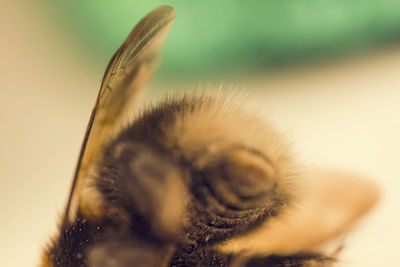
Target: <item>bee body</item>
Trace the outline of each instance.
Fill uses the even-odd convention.
[[[212,245],[227,238],[244,233],[269,217],[277,214],[281,206],[286,205],[290,195],[285,192],[285,180],[289,174],[285,172],[291,163],[286,151],[277,142],[277,136],[269,127],[261,127],[256,118],[252,118],[242,110],[224,102],[216,97],[208,95],[187,95],[182,97],[170,98],[156,107],[144,112],[105,147],[104,152],[95,166],[96,170],[94,175],[88,179],[87,186],[93,189],[88,192],[102,197],[82,196],[80,208],[74,221],[60,232],[68,234],[64,242],[71,243],[60,248],[68,253],[80,247],[80,241],[85,247],[120,236],[127,240],[152,240],[151,245],[159,243],[179,247],[185,253],[196,251],[199,255],[210,254]],[[94,215],[85,210],[85,206],[97,206],[98,212]],[[78,249],[73,255],[82,255],[86,253]],[[235,123],[224,123],[229,116]],[[214,252],[213,259],[220,253]],[[83,262],[83,256],[78,259]],[[77,240],[71,242],[69,238]],[[178,260],[180,255],[175,256]]]
[[[297,199],[298,191],[296,165],[282,136],[261,119],[247,112],[231,98],[226,98],[210,93],[187,93],[182,96],[168,97],[158,105],[144,110],[121,131],[120,127],[124,114],[132,110],[132,104],[150,76],[163,40],[175,16],[174,9],[165,6],[155,10],[145,17],[134,29],[112,59],[105,73],[98,97],[91,116],[83,143],[66,209],[57,234],[44,253],[41,267],[110,266],[176,267],[191,266],[213,267],[282,266],[328,266],[334,262],[332,258],[313,252],[308,244],[291,250],[282,250],[282,244],[278,243],[266,249],[266,245],[279,231],[267,231],[269,220],[274,224]],[[275,229],[289,233],[292,228],[298,235],[306,225],[299,219],[299,226],[287,219]],[[332,238],[328,232],[323,232],[321,240]],[[305,240],[315,245],[313,236],[305,236]],[[240,238],[249,237],[251,242],[240,242]]]

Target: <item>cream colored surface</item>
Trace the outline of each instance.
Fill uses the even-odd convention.
[[[85,58],[85,53],[70,40],[66,32],[59,32],[51,17],[42,17],[28,5],[20,6],[18,1],[2,1],[0,11],[0,28],[2,35],[0,45],[0,78],[2,82],[0,93],[1,146],[0,161],[0,200],[1,218],[0,237],[2,266],[33,266],[38,263],[41,248],[50,234],[54,232],[57,215],[61,212],[68,193],[72,175],[88,118],[97,93],[105,64],[92,69],[80,58]],[[398,206],[400,202],[399,156],[400,146],[400,74],[400,48],[363,58],[354,58],[350,62],[312,68],[304,71],[267,76],[254,82],[244,81],[240,83],[254,90],[255,101],[269,118],[282,128],[286,129],[297,145],[297,154],[309,166],[327,165],[346,169],[371,177],[381,187],[382,199],[378,206],[347,239],[340,266],[395,266],[398,262],[398,243],[400,239],[400,214]]]

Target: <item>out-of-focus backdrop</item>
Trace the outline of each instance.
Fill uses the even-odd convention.
[[[0,78],[1,82],[0,197],[1,220],[0,235],[2,266],[33,266],[38,263],[41,249],[47,239],[55,230],[58,216],[63,209],[86,124],[106,65],[111,56],[138,20],[154,8],[162,4],[170,4],[176,8],[177,19],[167,40],[163,55],[164,61],[147,97],[160,96],[167,90],[182,90],[188,87],[213,86],[221,83],[250,92],[249,105],[258,107],[266,117],[276,125],[286,130],[293,141],[299,158],[309,166],[325,165],[345,169],[371,177],[381,188],[382,198],[379,204],[348,237],[340,266],[395,266],[398,262],[400,183],[399,175],[400,127],[400,2],[391,0],[289,1],[187,1],[183,0],[169,1],[144,0],[140,1],[53,1],[1,0],[0,5]]]

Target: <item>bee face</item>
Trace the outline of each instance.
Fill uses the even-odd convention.
[[[201,213],[201,221],[195,223],[209,225],[213,221],[225,228],[223,236],[226,237],[229,227],[231,232],[237,232],[236,226],[240,225],[241,213],[253,213],[252,221],[260,220],[267,213],[275,213],[279,206],[286,202],[289,197],[286,187],[289,174],[285,171],[290,169],[291,162],[289,157],[282,147],[275,147],[279,144],[276,139],[271,144],[274,134],[269,130],[264,129],[257,123],[257,132],[252,126],[255,121],[238,109],[235,113],[234,107],[227,107],[222,101],[211,97],[197,96],[193,95],[169,100],[163,103],[157,108],[146,112],[119,135],[110,147],[110,155],[114,155],[113,150],[118,150],[123,146],[144,146],[148,150],[157,151],[154,155],[147,158],[147,162],[152,170],[167,169],[167,166],[174,166],[176,171],[159,171],[163,173],[180,173],[168,177],[179,177],[186,189],[182,191],[181,200],[188,203],[186,208],[188,213]],[[237,218],[236,223],[232,225],[228,223],[224,226],[220,220],[226,216],[225,212]],[[155,154],[162,155],[165,164],[154,162]],[[223,123],[228,115],[236,118],[233,123]],[[246,221],[240,228],[250,227],[253,222]],[[107,157],[106,162],[120,162],[120,159],[111,159]],[[208,241],[217,238],[207,234]],[[165,186],[161,185],[160,191],[165,191]],[[193,220],[198,219],[191,215],[187,215]],[[134,160],[127,160],[131,166]],[[139,175],[129,173],[130,177]],[[264,141],[269,135],[268,142]],[[180,182],[174,181],[175,186]],[[271,148],[266,150],[263,146]],[[133,147],[131,151],[137,152]],[[121,166],[115,169],[125,168]]]
[[[112,59],[106,72],[85,136],[65,214],[60,225],[58,233],[45,252],[41,266],[190,266],[293,266],[330,265],[333,259],[311,251],[306,245],[296,250],[283,250],[281,242],[270,247],[261,245],[273,239],[274,234],[265,230],[271,220],[279,220],[285,209],[296,201],[298,193],[296,166],[281,135],[260,119],[248,113],[231,99],[204,93],[187,93],[181,97],[167,98],[158,105],[143,111],[121,131],[122,115],[130,110],[130,105],[151,75],[150,71],[166,32],[175,17],[171,7],[161,7],[148,15],[138,24]],[[284,219],[276,229],[288,227],[288,231],[300,232],[290,220]],[[333,237],[322,231],[320,242]],[[314,240],[309,235],[304,240]]]
[[[291,169],[291,159],[277,141],[278,135],[241,110],[214,97],[193,95],[167,100],[156,108],[146,111],[105,146],[104,152],[95,166],[95,170],[87,183],[99,198],[84,195],[80,197],[81,204],[78,213],[73,222],[69,222],[62,231],[51,254],[56,258],[71,253],[67,258],[75,260],[70,264],[86,264],[88,259],[84,255],[97,254],[104,250],[104,243],[114,239],[118,236],[124,240],[113,241],[117,244],[140,240],[153,240],[151,245],[165,242],[170,247],[190,247],[193,251],[202,249],[205,244],[210,245],[247,231],[268,217],[277,214],[281,206],[287,203],[290,195],[286,186],[289,175],[286,170]],[[226,123],[225,119],[229,116],[236,119],[231,123]],[[94,215],[91,211],[90,207],[97,209]],[[175,252],[175,257],[180,257],[179,253]]]

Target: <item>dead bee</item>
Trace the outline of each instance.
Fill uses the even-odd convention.
[[[44,253],[41,266],[150,266],[302,266],[329,265],[334,262],[333,255],[325,255],[314,249],[346,230],[353,221],[372,206],[378,194],[374,186],[352,177],[326,184],[313,191],[298,190],[295,163],[279,134],[259,119],[248,114],[228,100],[213,95],[188,93],[180,97],[168,98],[157,106],[143,111],[121,131],[120,126],[155,67],[158,53],[175,16],[174,8],[163,6],[153,11],[140,21],[114,56],[106,70],[84,139],[66,209],[57,234]],[[296,205],[301,198],[300,191],[311,196],[308,206]],[[353,185],[357,185],[359,194],[354,199],[344,196]],[[331,174],[337,178],[343,174]]]

